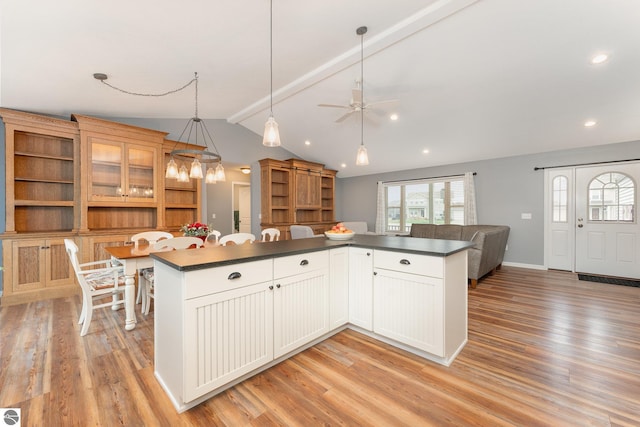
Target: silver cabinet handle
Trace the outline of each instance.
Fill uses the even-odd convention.
[[[309,264],[309,261],[305,259],[304,259],[300,262],[300,266],[305,266]]]
[[[232,280],[241,278],[241,273],[238,272],[234,272],[230,274],[229,273],[228,280]]]
[[[401,259],[400,262],[400,264],[405,265],[410,265],[410,261],[406,259]]]

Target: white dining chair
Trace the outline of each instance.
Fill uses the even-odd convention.
[[[141,241],[143,242],[146,241],[150,246],[154,244],[163,239],[170,239],[174,237],[171,233],[162,231],[145,231],[133,235],[130,240],[134,243],[135,247],[138,247]]]
[[[274,241],[278,241],[280,236],[280,230],[275,228],[266,228],[261,231],[262,238],[262,242]]]
[[[131,236],[130,241],[134,243],[135,248],[139,247],[141,242],[146,242],[150,246],[154,245],[154,244],[163,239],[170,239],[174,237],[171,233],[162,231],[144,231]],[[144,290],[141,281],[142,283],[143,269],[138,272],[138,287],[136,297],[136,304],[140,304],[143,299],[143,294]]]
[[[205,246],[201,238],[193,236],[183,236],[181,237],[175,237],[158,241],[154,246],[154,250],[161,251],[171,249],[175,250],[186,249],[193,247],[198,248]],[[151,298],[154,298],[154,288],[155,276],[153,268],[143,270],[143,286],[142,312],[144,315],[148,315],[150,307]]]
[[[124,295],[125,290],[124,283],[125,279],[123,266],[113,266],[110,260],[104,260],[85,263],[79,263],[78,258],[78,246],[70,239],[64,239],[65,247],[77,279],[82,291],[82,308],[78,323],[82,325],[80,336],[85,336],[88,331],[92,318],[93,310],[105,307],[117,307],[125,304]],[[108,297],[110,301],[97,304],[94,302]]]
[[[231,233],[233,234],[226,235],[219,239],[220,246],[226,246],[228,242],[232,242],[237,245],[243,244],[248,241],[252,244],[255,240],[255,235],[248,233]]]
[[[205,241],[205,246],[218,246],[219,244],[219,240],[221,236],[221,232],[217,230],[211,230],[208,235]]]

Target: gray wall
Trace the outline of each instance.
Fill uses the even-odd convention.
[[[508,225],[511,229],[505,261],[515,263],[534,265],[544,265],[544,218],[543,214],[544,192],[544,171],[534,171],[534,167],[539,167],[640,158],[640,141],[624,143],[610,144],[592,147],[473,162],[349,178],[339,178],[337,184],[340,203],[337,214],[338,219],[343,221],[362,220],[367,221],[370,231],[375,229],[377,181],[388,181],[462,174],[469,171],[477,172],[475,179],[478,214],[478,223]],[[521,213],[532,213],[532,220],[521,220]]]

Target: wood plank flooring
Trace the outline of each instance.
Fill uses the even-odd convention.
[[[347,330],[184,413],[178,415],[153,375],[153,315],[139,316],[136,329],[128,333],[123,327],[124,311],[96,310],[88,335],[79,337],[80,298],[72,297],[0,308],[0,407],[21,407],[24,426],[245,426],[312,426],[316,425],[433,426],[640,426],[640,288],[577,281],[576,274],[505,267],[497,274],[480,282],[477,289],[469,290],[469,342],[453,364],[447,368]]]

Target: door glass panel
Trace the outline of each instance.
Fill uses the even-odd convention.
[[[552,195],[553,212],[552,221],[565,223],[567,222],[568,202],[568,179],[564,176],[558,176],[553,179],[552,190],[553,194]]]
[[[624,174],[615,172],[607,172],[596,177],[590,182],[588,191],[589,215],[589,221],[624,222],[634,222],[635,202],[635,183],[630,177]]]
[[[95,196],[108,196],[113,197],[122,195],[121,178],[122,150],[120,146],[97,143],[92,143],[91,148],[92,165],[91,172],[91,194]]]

